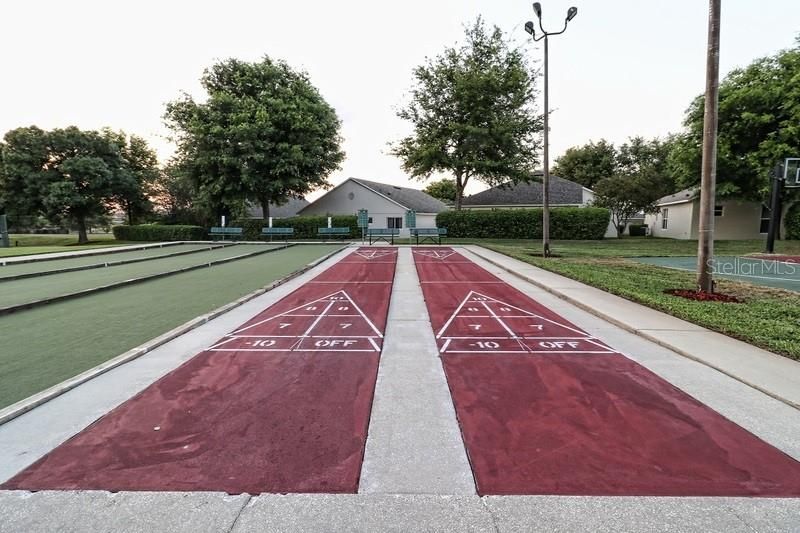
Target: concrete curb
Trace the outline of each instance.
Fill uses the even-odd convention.
[[[282,246],[278,246],[267,249],[194,265],[173,270],[116,282],[75,292],[9,306],[0,308],[0,316],[57,302],[76,298],[99,292],[123,287],[204,268],[208,268],[227,263],[285,249],[295,245],[289,244]]]
[[[140,245],[131,245],[111,246],[83,251],[78,250],[66,255],[63,252],[34,254],[30,257],[25,259],[17,259],[11,256],[0,261],[0,267],[13,264],[21,264],[35,262],[42,262],[54,260],[66,259],[74,257],[84,257],[114,253],[119,253],[159,247],[165,247],[172,246],[189,242],[190,241],[170,241],[166,242],[152,243]]]
[[[603,312],[595,307],[586,304],[577,299],[567,295],[538,281],[501,264],[474,249],[479,248],[498,253],[493,250],[486,249],[479,245],[469,245],[472,247],[466,249],[493,265],[525,281],[530,283],[567,302],[624,330],[634,334],[689,359],[702,364],[722,373],[729,377],[738,381],[791,407],[800,410],[800,404],[793,401],[754,383],[746,378],[694,355],[675,345],[641,330],[630,326],[616,318]],[[561,275],[552,271],[551,273],[555,275]],[[640,305],[636,302],[631,302]]]
[[[104,373],[144,355],[158,347],[216,318],[293,279],[344,250],[345,246],[310,263],[286,276],[231,302],[187,322],[169,331],[96,366],[60,383],[0,410],[0,425],[5,423],[51,400]]]
[[[193,250],[188,250],[161,255],[153,257],[144,257],[115,261],[109,261],[74,267],[70,267],[45,271],[33,272],[4,277],[0,276],[0,283],[4,282],[43,276],[72,272],[125,265],[152,260],[168,258],[186,255],[232,246],[233,244],[208,245],[208,248],[200,248]]]

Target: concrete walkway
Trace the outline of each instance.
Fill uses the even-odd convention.
[[[800,363],[732,338],[573,280],[478,246],[468,246],[473,253],[508,272],[512,273],[583,309],[616,325],[691,359],[701,362],[796,408],[800,409]]]
[[[294,531],[567,531],[571,532],[630,531],[702,531],[732,533],[800,531],[800,499],[516,496],[478,497],[475,491],[409,249],[400,247],[395,284],[375,394],[359,494],[275,494],[231,496],[219,493],[81,492],[48,492],[0,491],[0,532],[166,531],[207,532]],[[300,277],[178,339],[133,362],[120,367],[0,427],[0,481],[11,475],[223,334],[340,259],[341,253]],[[683,356],[628,329],[609,322],[465,250],[465,255],[503,280],[625,354],[736,423],[795,458],[800,460],[800,411],[714,369]],[[643,323],[660,332],[654,316],[642,316]],[[529,271],[523,273],[541,284],[547,279]]]
[[[16,256],[6,257],[0,257],[0,265],[57,259],[105,254],[110,253],[153,248],[176,245],[181,243],[173,242],[165,242],[163,243],[146,243],[130,245],[110,246],[101,246],[94,248],[61,252],[55,252]]]

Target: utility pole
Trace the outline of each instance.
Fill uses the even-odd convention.
[[[563,29],[558,32],[547,32],[543,29],[541,20],[542,14],[541,3],[535,2],[532,7],[538,19],[538,23],[542,36],[537,38],[533,22],[529,21],[525,25],[526,32],[530,34],[534,41],[544,40],[544,135],[543,158],[542,203],[543,208],[542,217],[542,233],[543,257],[550,257],[551,253],[550,246],[550,218],[549,195],[550,172],[549,163],[549,60],[548,37],[552,35],[558,35],[565,32],[568,24],[577,14],[577,7],[570,7],[567,12]]]
[[[705,102],[702,161],[697,273],[697,284],[699,291],[714,292],[713,270],[714,252],[714,223],[717,147],[719,74],[719,53],[721,10],[721,0],[709,0],[708,40]]]

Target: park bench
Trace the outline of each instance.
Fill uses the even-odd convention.
[[[384,241],[393,245],[394,237],[399,235],[399,229],[391,228],[368,228],[367,231],[367,235],[369,239],[369,244],[373,244],[373,242]]]
[[[351,231],[349,227],[322,227],[318,228],[317,235],[323,237],[339,237],[346,238],[350,236]]]
[[[261,236],[269,236],[271,242],[274,236],[282,237],[284,240],[288,240],[288,238],[294,234],[294,228],[290,227],[263,227],[261,232]]]
[[[212,240],[216,240],[217,237],[221,237],[224,242],[226,236],[230,237],[234,240],[236,240],[243,235],[243,229],[240,227],[211,227],[209,233]]]
[[[441,244],[441,238],[447,234],[447,228],[411,228],[410,231],[412,236],[416,237],[416,244],[420,244],[420,242],[424,242],[427,240]]]

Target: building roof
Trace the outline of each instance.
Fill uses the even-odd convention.
[[[446,204],[422,191],[417,189],[386,184],[362,179],[350,178],[352,180],[368,188],[408,209],[412,209],[417,212],[422,213],[437,213],[449,209]]]
[[[495,205],[499,206],[512,205],[542,205],[542,182],[516,183],[509,183],[488,189],[463,199],[463,205],[468,206],[472,205],[489,206]],[[550,205],[582,205],[584,187],[578,183],[556,176],[550,175]],[[538,172],[537,177],[542,175]]]
[[[695,187],[691,187],[670,195],[665,196],[656,201],[656,205],[659,206],[683,203],[692,201],[698,197],[699,192],[699,188]]]
[[[286,218],[294,216],[307,205],[310,203],[304,198],[290,198],[287,203],[279,206],[272,203],[269,204],[270,216],[274,218]],[[247,210],[249,218],[262,218],[262,209],[260,205],[249,204]]]

